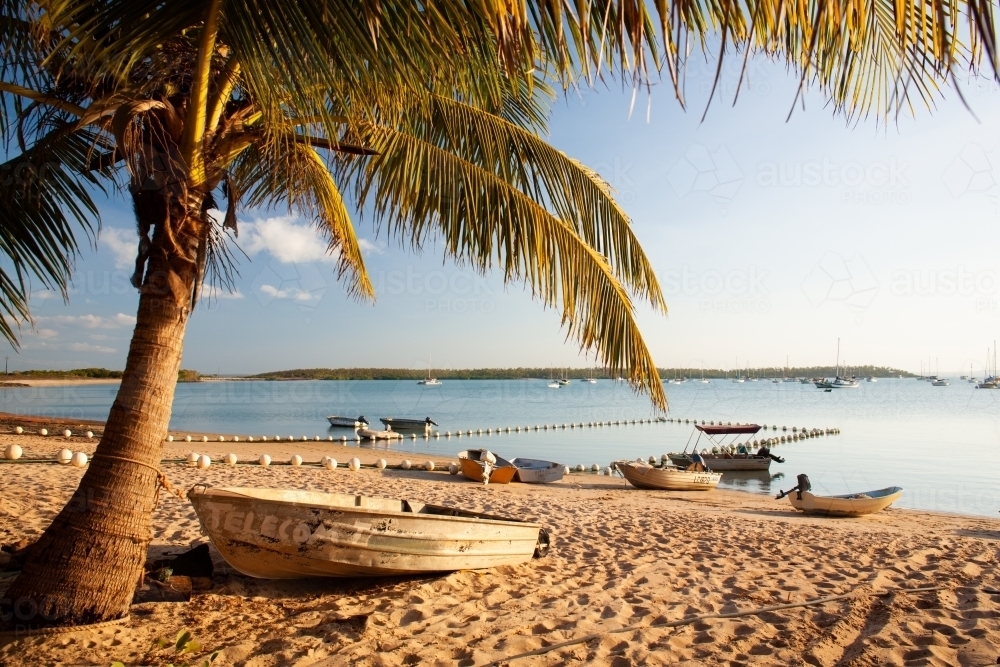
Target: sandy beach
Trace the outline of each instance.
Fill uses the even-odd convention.
[[[213,465],[205,471],[167,463],[163,471],[174,485],[185,490],[195,484],[273,486],[417,499],[538,521],[550,530],[553,545],[547,556],[519,566],[419,578],[283,581],[254,580],[233,572],[213,549],[216,572],[210,590],[195,591],[189,601],[136,603],[122,625],[17,640],[0,648],[0,664],[65,665],[166,664],[173,656],[149,649],[154,639],[188,629],[205,648],[190,660],[221,650],[216,664],[255,667],[286,665],[485,665],[498,660],[511,665],[977,665],[996,664],[1000,651],[1000,520],[893,509],[862,519],[819,519],[796,514],[785,501],[739,492],[681,493],[638,491],[620,479],[576,474],[553,486],[484,486],[438,472],[397,471]],[[55,464],[1,464],[0,545],[36,537],[71,495],[83,471]],[[266,451],[278,462],[297,452],[310,461],[328,453],[343,462],[355,454],[368,464],[381,456],[396,464],[402,455],[325,443],[214,443],[193,445],[216,461],[230,450],[249,460]],[[152,557],[178,553],[206,541],[190,504],[164,495],[153,518]],[[16,441],[29,457],[51,457],[61,447],[91,452],[97,439],[0,435],[0,447]],[[673,628],[647,627],[691,616],[747,610],[850,593],[852,597],[819,605],[726,619],[709,619]],[[602,636],[541,655],[511,660],[514,655],[595,633]],[[185,455],[192,445],[174,442],[165,447],[165,459]],[[405,455],[415,462],[443,457]],[[898,589],[936,588],[911,594]]]

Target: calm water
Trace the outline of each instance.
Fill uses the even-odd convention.
[[[884,380],[830,393],[797,383],[711,381],[668,386],[671,417],[820,428],[840,428],[842,433],[778,446],[775,451],[786,458],[786,464],[771,464],[771,474],[727,474],[722,484],[768,494],[793,485],[796,473],[807,473],[818,493],[856,492],[896,485],[906,488],[900,506],[996,517],[1000,506],[1000,391],[980,390],[958,379],[950,387],[934,387],[918,380]],[[376,425],[380,416],[433,418],[442,432],[598,420],[635,419],[652,416],[648,403],[621,385],[604,380],[595,385],[577,381],[558,390],[548,389],[543,381],[447,381],[440,387],[424,387],[410,381],[214,382],[178,385],[171,429],[227,435],[342,436],[346,431],[328,428],[325,415],[363,416]],[[645,457],[682,450],[693,428],[688,424],[658,423],[651,424],[407,441],[391,448],[400,451],[429,451],[449,456],[468,447],[487,447],[505,457],[526,456],[556,460],[570,465],[599,463],[602,467],[617,458]],[[0,409],[9,412],[95,419],[106,419],[117,385],[50,388],[12,388],[0,390]]]

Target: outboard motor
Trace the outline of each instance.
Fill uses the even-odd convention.
[[[776,497],[776,499],[781,499],[793,492],[797,492],[797,499],[802,500],[802,491],[811,491],[811,484],[807,474],[799,474],[797,477],[797,485],[787,491],[781,491]]]
[[[369,424],[368,420],[362,415],[358,417],[357,421],[365,426],[368,426]]]
[[[772,460],[776,462],[781,463],[785,462],[785,458],[771,454],[768,447],[765,446],[760,448],[756,454],[756,456],[763,457],[768,457]]]

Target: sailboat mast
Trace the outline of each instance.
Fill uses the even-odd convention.
[[[836,371],[836,377],[840,377],[839,369],[840,369],[839,363],[840,343],[840,338],[838,338],[837,354]]]

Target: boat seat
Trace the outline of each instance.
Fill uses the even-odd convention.
[[[702,472],[706,471],[706,466],[702,463],[697,461],[690,464],[690,465],[685,468],[686,471],[698,472]]]

